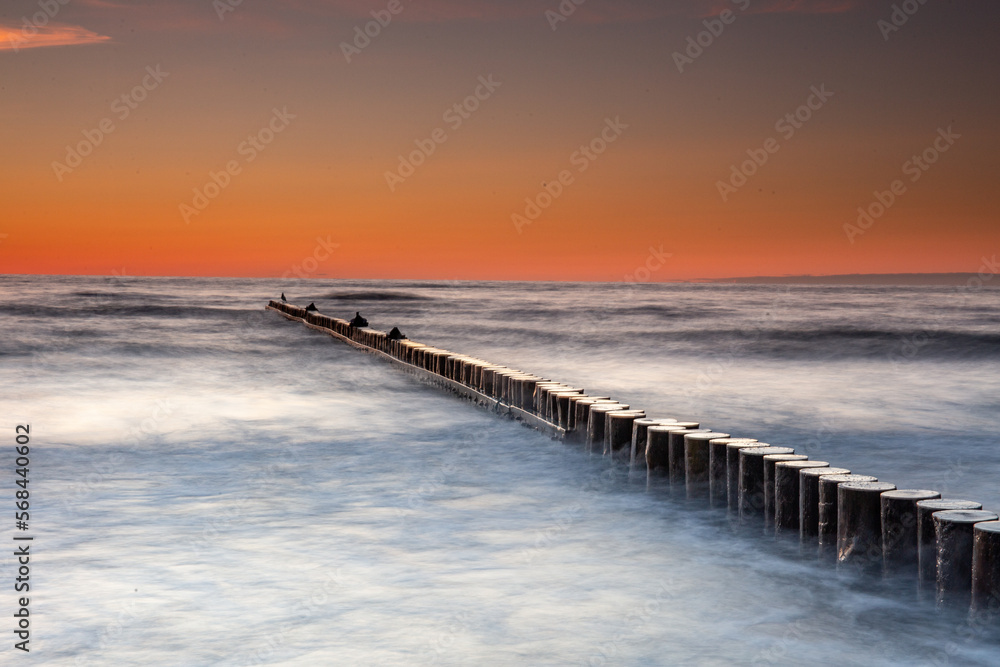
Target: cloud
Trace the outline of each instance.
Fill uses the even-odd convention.
[[[818,14],[844,13],[851,11],[860,6],[860,0],[758,0],[751,4],[747,11],[749,13],[765,14],[776,13]],[[732,3],[715,2],[716,8],[720,11],[726,8],[732,8]]]
[[[403,10],[397,17],[404,21],[507,20],[540,17],[547,11],[559,11],[560,5],[574,5],[573,19],[589,23],[607,23],[637,21],[671,17],[701,17],[715,14],[727,8],[736,11],[742,6],[747,6],[746,0],[675,0],[671,2],[660,0],[585,0],[581,5],[568,0],[438,0],[401,0]],[[822,14],[847,12],[861,5],[859,0],[751,0],[746,12],[761,14],[793,13],[798,14]],[[373,3],[367,0],[281,0],[283,6],[300,12],[335,16],[343,18],[371,18],[370,11],[384,9],[387,3]]]
[[[146,32],[201,33],[224,29],[275,36],[294,35],[304,27],[327,26],[330,21],[371,21],[373,11],[385,14],[391,0],[270,0],[266,3],[253,3],[241,0],[118,0],[74,0],[77,18],[101,29],[115,30],[122,22]],[[544,26],[547,22],[546,12],[557,12],[562,7],[573,6],[572,22],[595,25],[630,23],[669,18],[680,19],[698,19],[714,15],[725,9],[756,14],[825,14],[846,12],[860,7],[860,0],[654,0],[582,0],[522,0],[399,0],[402,10],[393,16],[393,21],[423,23],[535,21]],[[33,34],[34,26],[0,26],[0,50],[97,43],[112,39],[79,26],[50,23]]]
[[[110,37],[98,34],[80,26],[51,23],[45,26],[38,27],[26,22],[22,25],[13,27],[0,25],[0,51],[18,51],[22,49],[91,44],[109,41]]]

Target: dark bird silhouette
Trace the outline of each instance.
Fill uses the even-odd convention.
[[[407,338],[406,336],[401,333],[397,327],[393,327],[391,331],[389,332],[388,337],[391,340],[403,340]]]
[[[282,302],[287,302],[287,300],[283,292],[282,291],[281,298]]]
[[[318,310],[314,303],[311,302],[306,308],[307,313],[308,312],[318,312]]]
[[[369,325],[368,320],[362,317],[359,312],[356,311],[356,316],[349,322],[350,326],[355,327],[366,327]]]

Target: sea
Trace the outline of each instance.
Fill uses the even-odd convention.
[[[753,437],[905,488],[928,489],[1000,509],[1000,281],[941,287],[710,284],[638,284],[0,276],[0,480],[5,548],[0,556],[2,665],[174,665],[1000,665],[999,618],[984,620],[936,603],[911,580],[875,578],[832,562],[798,540],[735,524],[727,512],[687,500],[662,483],[571,442],[558,441],[458,397],[264,307],[284,291],[290,302],[345,319],[359,312],[377,329],[399,328],[411,339],[573,384],[646,410],[650,416],[692,420],[735,437]],[[30,426],[30,520],[25,531],[15,528],[16,426]],[[17,536],[30,536],[30,593],[13,592],[19,566],[12,546]],[[18,655],[15,612],[21,595],[30,597],[30,656]]]

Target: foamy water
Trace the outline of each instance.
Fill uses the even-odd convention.
[[[1000,291],[956,292],[954,288],[894,288],[667,285],[638,286],[475,283],[317,282],[294,286],[271,281],[3,277],[1,431],[12,435],[15,423],[32,424],[32,662],[57,665],[865,664],[993,664],[998,646],[958,612],[939,612],[904,583],[873,583],[799,551],[798,544],[733,531],[724,514],[688,505],[661,486],[628,479],[627,470],[479,409],[261,307],[284,288],[292,301],[344,318],[359,309],[377,329],[398,326],[411,338],[600,391],[664,417],[693,418],[722,431],[789,447],[907,488],[929,488],[999,509]],[[0,578],[13,580],[13,559],[7,555]]]

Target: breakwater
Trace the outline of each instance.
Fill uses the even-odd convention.
[[[934,594],[940,605],[969,606],[979,612],[995,612],[1000,605],[1000,519],[973,501],[943,498],[933,490],[899,489],[885,480],[796,454],[793,448],[771,445],[673,416],[656,416],[603,394],[482,359],[438,348],[283,302],[271,301],[267,307],[385,360],[410,373],[557,438],[579,443],[592,453],[626,460],[632,470],[669,480],[671,487],[689,498],[721,509],[743,524],[761,525],[774,534],[797,535],[803,545],[815,545],[819,553],[845,568],[908,578]]]

